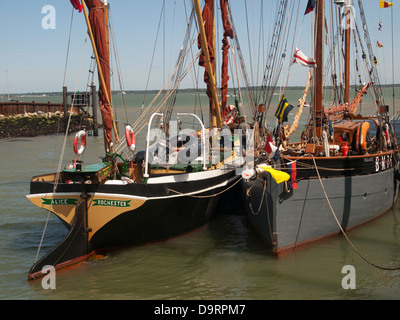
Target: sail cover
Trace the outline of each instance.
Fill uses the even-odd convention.
[[[102,116],[104,134],[109,150],[111,150],[112,140],[112,111],[111,102],[107,99],[111,99],[110,78],[110,59],[107,44],[107,34],[104,15],[103,3],[99,0],[86,0],[86,4],[89,10],[89,19],[93,34],[100,62],[105,85],[105,88],[103,85],[99,75],[100,88],[99,89],[99,104]]]
[[[228,18],[228,0],[220,0],[221,12],[224,29],[224,37],[222,41],[223,45],[222,49],[223,53],[222,66],[221,74],[222,78],[221,87],[221,104],[222,116],[224,119],[229,111],[226,107],[227,103],[228,83],[229,79],[228,70],[228,55],[230,46],[228,39],[229,36],[232,40],[234,35],[230,22]]]
[[[213,0],[206,0],[202,15],[205,27],[206,36],[208,45],[208,49],[213,70],[210,72],[214,72],[215,68],[215,54],[213,48],[214,23],[213,19],[212,8],[213,4]],[[205,57],[204,53],[202,52],[199,59],[199,66],[206,68],[204,76],[204,81],[207,85],[207,94],[209,98],[210,102],[210,112],[213,113],[213,103],[211,87],[210,76],[209,76],[206,64]],[[203,49],[202,48],[201,40],[199,36],[198,45],[199,49]]]

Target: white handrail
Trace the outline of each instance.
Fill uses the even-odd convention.
[[[151,126],[153,119],[155,116],[159,116],[163,117],[163,114],[161,113],[154,113],[150,118],[148,126],[147,136],[146,143],[145,161],[145,171],[144,178],[148,178],[149,177],[148,170],[148,157],[150,137],[150,132]]]
[[[196,115],[191,113],[177,113],[177,116],[192,116],[196,118],[199,121],[202,128],[202,132],[203,156],[203,170],[205,170],[207,169],[206,164],[206,159],[207,161],[206,154],[206,144],[205,129],[204,125],[200,118]]]

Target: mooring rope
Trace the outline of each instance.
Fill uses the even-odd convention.
[[[263,180],[263,185],[264,183],[263,190],[263,191],[260,204],[258,209],[257,212],[254,212],[254,211],[251,201],[249,201],[249,206],[253,215],[257,216],[260,212],[262,207],[263,202],[264,204],[264,199],[266,190],[267,182]],[[268,209],[268,203],[267,205],[267,211]],[[251,191],[251,190],[253,187],[249,190]],[[269,215],[268,216],[269,218]]]
[[[59,160],[57,171],[55,178],[55,182],[53,188],[53,198],[54,198],[58,184],[61,173],[61,169],[65,151],[66,147],[68,134],[71,122],[73,107],[74,109],[74,99],[71,104],[68,120],[65,132],[61,154]],[[48,210],[48,214],[42,234],[38,249],[34,261],[35,265],[38,261],[39,255],[42,247],[46,231],[47,231],[48,223],[50,218],[50,214],[52,209],[52,204],[50,204],[50,208]],[[84,55],[86,48],[87,40],[87,36],[85,41],[79,70],[75,88],[75,94],[76,94],[79,82],[79,79],[83,64]]]
[[[331,211],[334,218],[342,233],[350,245],[361,258],[366,262],[372,266],[382,270],[393,271],[395,271],[400,270],[400,267],[394,268],[383,267],[375,264],[370,261],[362,254],[360,252],[351,241],[344,230],[339,221],[333,209],[328,196],[325,189],[321,178],[319,172],[314,156],[312,156],[315,168],[323,191],[326,199]]]
[[[167,189],[168,191],[173,192],[179,195],[186,196],[194,198],[210,198],[215,197],[219,195],[224,193],[232,188],[240,182],[243,178],[241,177],[232,185],[226,189],[225,189],[218,193],[206,196],[198,196],[182,193],[178,191],[171,189]]]

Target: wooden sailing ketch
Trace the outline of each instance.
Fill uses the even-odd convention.
[[[399,185],[398,150],[397,141],[388,117],[388,109],[385,105],[375,75],[376,71],[374,61],[369,65],[368,73],[372,80],[363,85],[352,101],[350,101],[350,41],[353,31],[349,27],[344,31],[345,41],[345,81],[344,102],[330,107],[324,105],[324,59],[325,1],[317,0],[315,8],[308,8],[306,14],[315,10],[315,52],[316,68],[310,69],[308,84],[300,106],[302,108],[312,81],[313,93],[312,108],[309,122],[297,143],[290,143],[289,136],[298,127],[298,114],[294,124],[284,126],[280,120],[274,134],[270,133],[259,154],[267,152],[265,156],[260,156],[252,169],[245,173],[244,191],[247,202],[246,209],[250,220],[256,230],[275,255],[281,255],[318,240],[347,231],[374,219],[391,209],[397,198]],[[377,111],[375,115],[367,117],[356,114],[356,110],[363,96],[370,88],[374,89]],[[350,6],[341,7],[347,20],[350,16]],[[368,54],[363,52],[363,58],[367,64],[368,58],[375,59],[371,50]],[[362,17],[365,18],[362,2],[358,1]],[[358,29],[367,31],[365,21]],[[343,0],[336,3],[343,6]]]
[[[150,129],[155,118],[165,119],[165,115],[159,112],[153,113],[150,117],[146,139],[146,151],[135,152],[135,140],[132,126],[126,127],[126,142],[130,152],[136,153],[132,159],[125,158],[117,151],[120,140],[113,115],[110,84],[110,62],[107,35],[107,19],[108,3],[97,0],[80,1],[71,1],[75,7],[83,10],[97,63],[100,87],[99,94],[100,105],[103,119],[105,148],[106,154],[102,162],[93,164],[83,164],[79,157],[84,150],[84,142],[85,132],[79,132],[75,138],[75,150],[77,157],[71,165],[66,167],[60,172],[32,177],[28,199],[36,205],[53,213],[68,227],[69,233],[59,245],[40,259],[36,261],[29,272],[29,279],[35,279],[42,276],[42,268],[47,265],[53,266],[58,269],[77,263],[97,254],[103,254],[113,249],[165,240],[191,232],[203,226],[211,220],[215,213],[215,209],[222,195],[233,186],[240,181],[240,176],[236,175],[236,169],[243,161],[241,155],[237,156],[233,147],[228,150],[229,157],[220,158],[220,148],[218,143],[218,163],[212,163],[208,161],[209,156],[206,152],[206,139],[212,138],[210,132],[219,131],[224,123],[223,113],[221,113],[214,72],[207,72],[214,69],[210,52],[213,47],[208,46],[210,33],[205,31],[203,17],[207,17],[214,6],[213,1],[206,1],[206,6],[202,14],[199,1],[194,1],[192,16],[197,16],[200,29],[199,43],[202,51],[201,65],[206,67],[206,77],[210,99],[210,107],[215,123],[215,130],[206,129],[200,118],[194,114],[183,113],[177,115],[191,117],[200,123],[201,130],[192,135],[202,151],[192,156],[193,148],[185,143],[185,140],[173,148],[171,141],[157,141],[157,144],[150,145]],[[169,148],[168,156],[189,159],[186,163],[176,163],[172,165],[154,164],[151,159],[156,157],[160,158],[162,147]],[[227,11],[228,0],[221,0],[221,5],[224,9],[226,36],[235,37],[229,26]],[[224,91],[226,95],[227,75],[224,71]],[[206,19],[206,26],[212,25],[213,21]],[[225,49],[228,44],[225,38]]]

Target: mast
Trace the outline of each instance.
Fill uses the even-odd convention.
[[[108,45],[108,36],[106,22],[104,18],[104,13],[99,15],[97,11],[100,8],[107,10],[108,3],[106,0],[104,4],[99,0],[85,0],[81,0],[89,35],[92,45],[97,65],[99,81],[100,82],[99,95],[99,102],[103,120],[103,126],[105,142],[105,151],[107,152],[111,150],[113,145],[112,138],[112,131],[114,131],[117,143],[119,141],[118,130],[117,130],[112,111],[110,76],[110,59]],[[87,10],[86,5],[89,9],[89,15]]]
[[[351,18],[352,20],[351,13],[352,15],[351,6],[351,0],[347,0],[346,2],[345,11],[345,31],[344,29],[345,35],[345,70],[344,79],[345,83],[344,94],[344,102],[347,104],[351,103],[350,102],[350,53],[351,31]]]
[[[323,72],[324,68],[323,59],[323,51],[324,17],[324,0],[317,0],[316,6],[315,41],[315,53],[317,68],[315,68],[314,81],[314,95],[315,129],[315,134],[317,138],[320,138],[322,134],[322,128],[323,106]]]
[[[219,107],[219,103],[217,91],[216,86],[216,81],[214,75],[213,68],[208,47],[208,43],[206,34],[204,24],[201,8],[199,0],[194,0],[195,9],[199,25],[201,43],[203,52],[205,57],[206,69],[207,74],[208,72],[208,78],[210,85],[213,107],[213,111],[216,116],[217,120],[217,125],[220,129],[222,126],[222,119]]]

